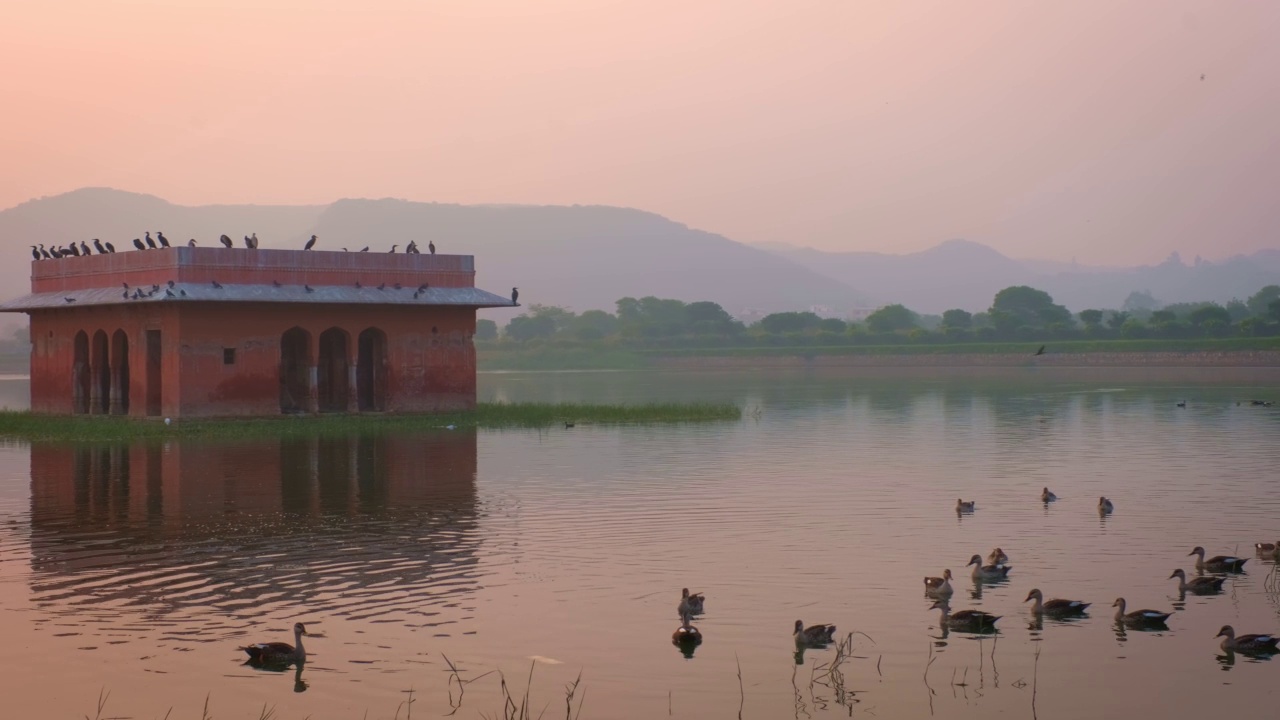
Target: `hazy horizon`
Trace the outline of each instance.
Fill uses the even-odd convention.
[[[982,242],[1009,256],[1103,265],[1156,264],[1173,252],[1215,260],[1274,246],[1280,210],[1269,195],[1280,185],[1280,46],[1268,40],[1280,26],[1280,6],[1265,3],[1123,2],[1085,6],[1052,6],[1003,0],[962,6],[804,2],[781,5],[707,0],[696,3],[568,0],[417,3],[385,0],[368,11],[325,0],[105,6],[85,0],[17,1],[0,10],[0,60],[13,69],[0,83],[8,108],[0,148],[13,171],[0,176],[0,208],[93,185],[150,194],[178,204],[324,204],[343,197],[388,197],[461,204],[606,205],[637,208],[746,243],[783,243],[832,251],[916,252],[957,237]]]

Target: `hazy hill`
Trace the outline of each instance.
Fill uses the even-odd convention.
[[[22,294],[29,286],[29,246],[100,238],[123,250],[145,231],[162,231],[174,244],[195,237],[202,244],[214,244],[223,232],[235,239],[256,231],[262,247],[299,247],[312,232],[320,236],[319,250],[370,246],[372,251],[388,251],[393,243],[434,241],[442,253],[474,254],[477,259],[477,285],[504,295],[514,285],[521,286],[522,302],[564,305],[578,311],[595,308],[614,310],[614,300],[627,295],[656,295],[689,301],[714,299],[731,312],[796,310],[819,304],[846,309],[868,301],[849,286],[769,253],[641,211],[612,207],[468,206],[388,200],[342,200],[326,206],[178,206],[152,196],[94,188],[31,201],[0,213],[0,247],[15,261],[0,266],[4,298]],[[486,311],[486,316],[502,321],[512,312]]]
[[[1215,263],[1199,261],[1187,265],[1175,254],[1159,265],[1122,268],[1089,267],[1062,263],[1014,260],[982,244],[964,240],[951,240],[919,253],[896,255],[857,252],[849,253],[831,252],[774,244],[760,247],[857,288],[874,297],[876,304],[901,303],[919,312],[934,313],[957,307],[975,311],[988,308],[995,293],[1006,286],[1026,284],[1048,291],[1056,301],[1075,311],[1088,308],[1119,308],[1133,290],[1146,290],[1166,303],[1206,300],[1224,303],[1234,298],[1244,299],[1266,284],[1280,284],[1280,251],[1268,250]]]

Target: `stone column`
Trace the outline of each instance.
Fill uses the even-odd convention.
[[[347,412],[352,413],[358,412],[359,408],[358,401],[358,377],[356,361],[354,359],[348,362],[348,377]]]
[[[307,412],[314,414],[319,414],[318,393],[318,365],[310,365],[307,370],[308,381],[306,407]]]

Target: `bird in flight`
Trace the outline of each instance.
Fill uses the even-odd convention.
[[[1039,356],[1045,354],[1046,348],[1046,346],[1042,345],[1034,354],[1034,356]]]

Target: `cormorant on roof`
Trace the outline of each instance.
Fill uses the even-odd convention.
[[[398,246],[398,244],[393,244],[393,245],[390,250],[389,253],[395,253]]]
[[[185,297],[187,296],[185,289],[180,289],[179,292],[180,296]]]
[[[123,287],[126,291],[129,290],[129,285],[127,282],[123,282],[122,285]]]
[[[176,283],[172,280],[167,281],[167,287],[170,288],[174,288],[175,284]]]
[[[405,249],[405,254],[413,254],[418,252],[417,250],[416,241],[410,241]]]
[[[52,259],[52,255],[50,255],[49,251],[44,248],[44,244],[41,242],[39,251],[43,259]]]
[[[145,235],[145,242],[147,246],[151,249],[157,249],[157,246],[155,242],[151,237],[149,231],[144,233]]]
[[[517,287],[513,287],[511,295],[511,300],[513,305],[518,304],[518,297],[519,295]]]
[[[223,286],[215,280],[211,280],[213,288],[218,289],[222,289]]]
[[[87,256],[91,254],[88,244],[81,240],[80,244],[81,254]]]
[[[223,234],[220,237],[220,241],[225,247],[229,248],[233,248],[233,243],[227,235]]]
[[[69,252],[70,254],[78,257],[81,254],[73,241],[64,251],[64,255]]]
[[[33,258],[36,261],[40,261],[42,258],[40,252],[36,247],[37,246],[33,245],[31,246]]]
[[[61,251],[57,247],[52,247],[49,252],[51,253],[52,258],[57,259],[61,259],[62,255]]]
[[[166,248],[171,247],[169,241],[165,237],[161,231],[157,231],[157,238],[161,246]]]
[[[133,242],[134,246],[139,250],[143,250],[147,249],[140,239],[134,237]]]
[[[71,297],[64,297],[64,301],[67,303],[72,303],[76,302],[76,299]]]
[[[188,247],[196,247],[197,243],[196,239],[192,238],[188,240]]]
[[[314,292],[314,288],[304,284],[304,288],[307,293],[311,293]]]
[[[358,290],[362,288],[362,286],[359,280],[355,280],[355,286]]]
[[[368,252],[369,250],[369,246],[365,246],[358,252]]]
[[[170,289],[166,288],[165,292],[166,296],[172,298],[172,297],[176,297],[175,293]]]
[[[109,241],[105,243],[108,253],[115,253],[116,251],[113,244]]]
[[[256,232],[251,234],[252,248],[257,250],[259,246],[259,241],[257,237]]]
[[[428,289],[429,285],[427,282],[423,282],[418,288],[418,292],[424,292]]]
[[[317,236],[313,234],[304,246],[304,250],[311,250],[317,242]]]
[[[428,245],[429,253],[433,255],[436,254],[436,248],[434,245],[433,241],[429,241]]]
[[[107,251],[101,243],[100,239],[95,238],[92,242],[94,247],[99,254],[105,254]]]
[[[281,283],[278,282],[278,280],[273,280],[273,286],[277,288],[282,287]]]

